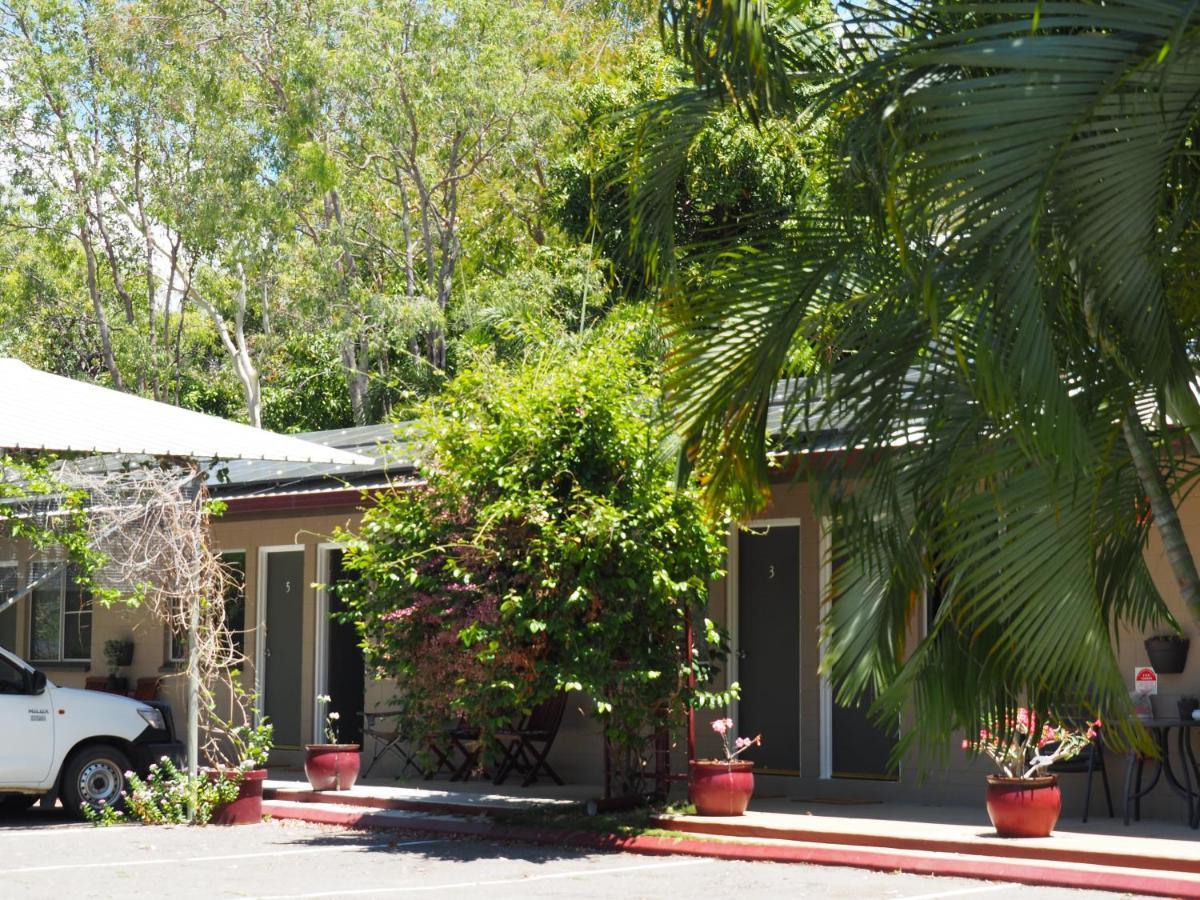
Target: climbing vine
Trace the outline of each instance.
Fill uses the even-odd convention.
[[[691,488],[676,489],[668,429],[659,416],[657,388],[623,333],[573,352],[560,350],[519,371],[486,363],[455,379],[446,394],[425,409],[418,431],[424,484],[382,495],[347,542],[346,567],[360,577],[340,588],[361,630],[375,672],[400,683],[399,703],[415,733],[435,733],[458,715],[487,733],[561,691],[583,691],[614,747],[624,756],[640,747],[654,728],[689,704],[714,704],[725,700],[706,691],[711,665],[684,653],[685,609],[697,614],[697,633],[709,636],[711,654],[719,657],[721,636],[700,618],[711,579],[718,576],[724,552],[717,523],[706,518]],[[702,687],[688,690],[689,668]]]

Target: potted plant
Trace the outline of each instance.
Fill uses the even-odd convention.
[[[340,743],[338,739],[339,713],[331,710],[325,715],[324,734],[326,743],[306,744],[305,772],[311,786],[315,791],[334,790],[348,790],[354,786],[360,770],[360,744]],[[325,694],[317,698],[326,710],[331,698]]]
[[[108,679],[105,690],[115,693],[125,693],[128,688],[127,679],[119,675],[120,668],[131,665],[134,648],[134,641],[122,639],[110,639],[104,643],[104,655],[108,669]]]
[[[712,730],[721,737],[724,759],[691,760],[689,768],[689,795],[699,815],[720,816],[739,816],[744,814],[754,790],[753,762],[737,758],[751,746],[761,745],[761,734],[753,738],[737,737],[731,742],[732,719],[720,718],[712,721]]]
[[[1046,770],[1056,762],[1067,760],[1079,754],[1096,735],[1099,719],[1083,731],[1038,722],[1035,714],[1022,707],[1013,719],[1006,719],[1002,725],[991,721],[980,729],[978,740],[963,739],[962,748],[986,754],[1000,768],[1001,774],[987,776],[986,803],[988,815],[1000,837],[1047,837],[1052,832],[1061,811],[1061,796],[1055,775],[1046,774]]]
[[[262,821],[263,786],[267,775],[268,760],[273,741],[273,726],[264,719],[259,725],[240,725],[229,728],[226,733],[238,762],[236,768],[220,767],[208,770],[208,775],[211,779],[236,781],[237,793],[233,799],[221,803],[214,808],[211,821],[215,824],[226,825],[255,824]]]
[[[1150,637],[1144,640],[1144,644],[1150,664],[1159,674],[1178,674],[1184,671],[1189,645],[1189,639],[1179,635],[1165,634]]]

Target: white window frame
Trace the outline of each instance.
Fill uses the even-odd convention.
[[[91,663],[92,642],[89,638],[88,657],[68,657],[64,655],[67,616],[80,617],[85,614],[83,610],[68,613],[65,608],[65,600],[68,584],[72,579],[70,564],[64,564],[59,585],[58,609],[59,623],[57,656],[53,658],[34,658],[34,636],[33,631],[36,621],[34,609],[39,588],[32,592],[29,597],[30,614],[27,631],[30,661],[44,664],[67,663]],[[91,592],[81,588],[80,592],[87,597],[88,605],[86,612],[90,622],[94,627],[94,621]],[[58,565],[62,561],[43,557],[35,561],[35,565]],[[31,578],[36,576],[31,571]]]

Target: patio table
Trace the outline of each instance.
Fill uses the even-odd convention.
[[[1141,720],[1143,724],[1150,732],[1159,747],[1159,759],[1152,760],[1156,766],[1153,778],[1147,786],[1142,787],[1143,768],[1148,758],[1136,753],[1131,754],[1126,776],[1125,791],[1124,824],[1130,825],[1130,810],[1132,805],[1135,819],[1140,819],[1140,799],[1155,788],[1165,774],[1167,786],[1187,801],[1188,823],[1192,829],[1200,828],[1200,769],[1192,749],[1190,737],[1193,728],[1200,728],[1200,721],[1175,717],[1154,717]],[[1181,761],[1182,784],[1171,763],[1170,754],[1170,736],[1173,729],[1177,732],[1178,755]]]

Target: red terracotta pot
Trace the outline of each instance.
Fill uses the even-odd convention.
[[[699,815],[714,816],[739,816],[744,814],[754,790],[753,761],[737,760],[730,762],[715,760],[699,760],[690,762],[689,789],[690,798],[695,805]]]
[[[999,836],[1006,837],[1047,837],[1052,832],[1061,812],[1061,795],[1055,775],[1027,779],[987,776],[986,802],[988,814]]]
[[[232,825],[255,824],[262,822],[263,784],[267,776],[267,769],[261,769],[242,772],[238,786],[238,795],[232,802],[215,806],[211,822],[218,825]],[[222,774],[214,777],[231,777]]]
[[[313,790],[348,790],[354,786],[360,770],[360,744],[312,744],[306,746],[305,773]]]

